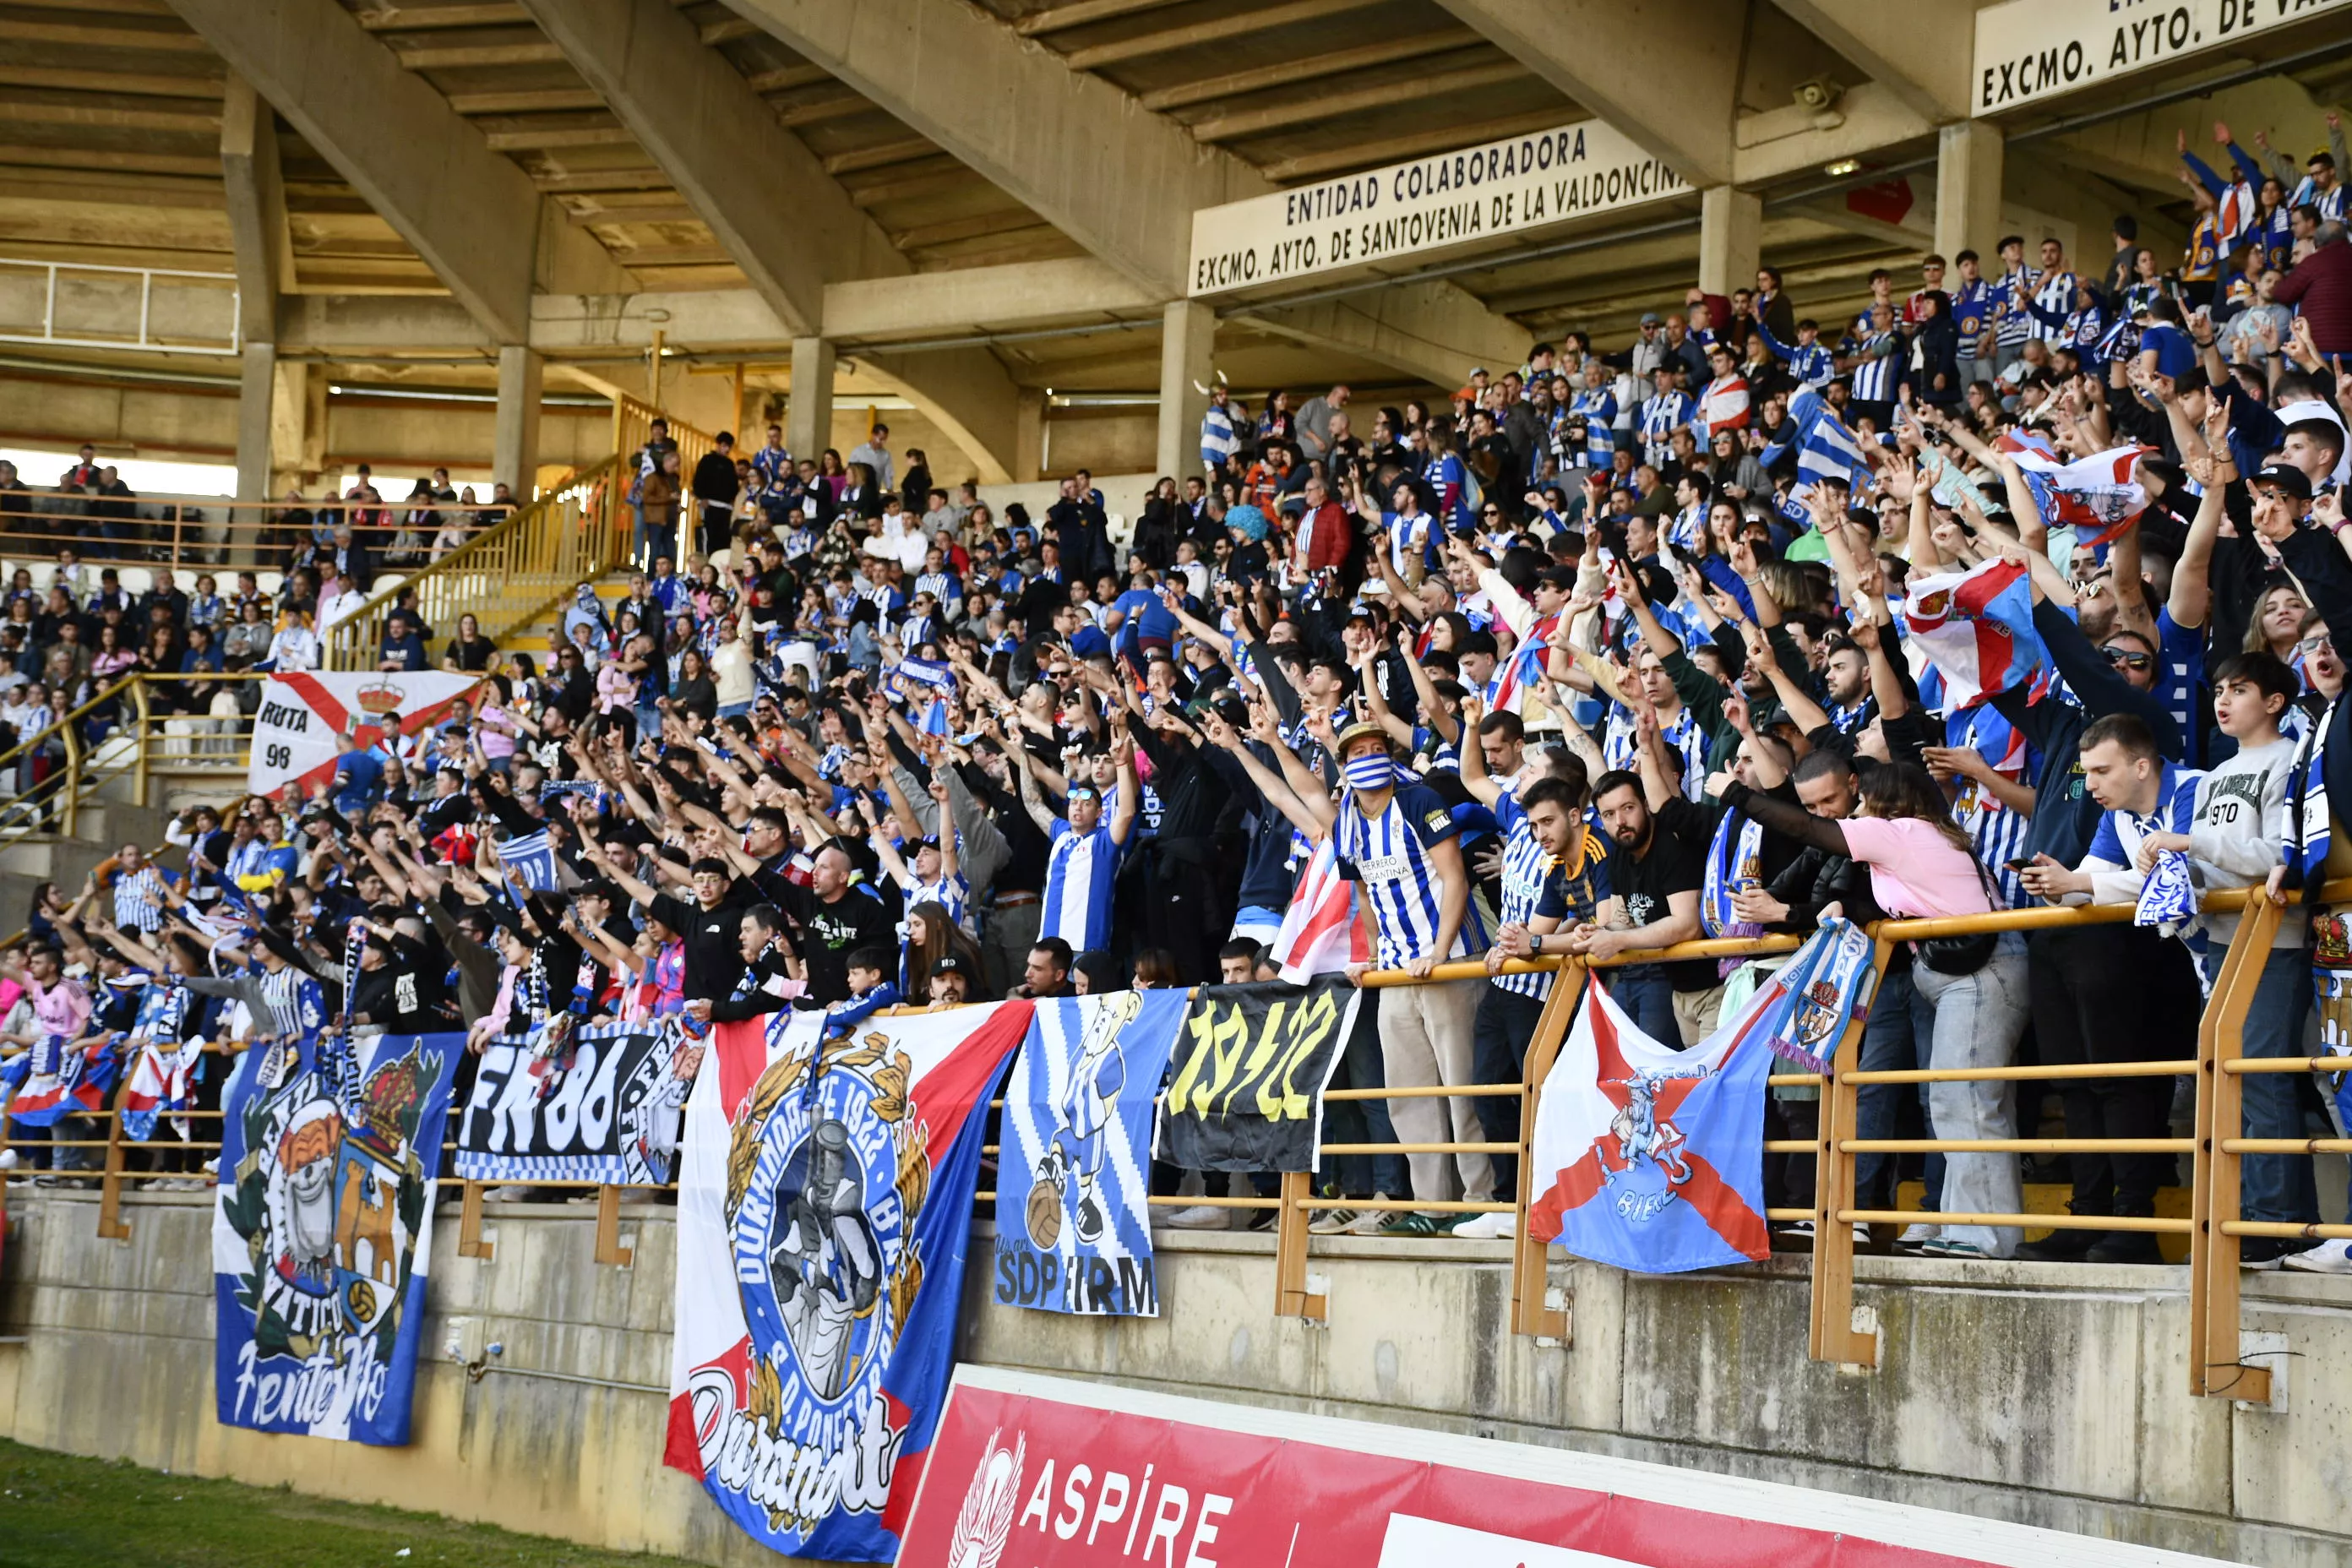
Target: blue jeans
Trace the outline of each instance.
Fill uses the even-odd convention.
[[[1934,1010],[1918,994],[1908,966],[1884,976],[1874,997],[1859,1054],[1860,1071],[1909,1070],[1924,1067],[1933,1035]],[[1856,1090],[1856,1138],[1881,1141],[1895,1136],[1902,1100],[1908,1094],[1926,1106],[1926,1086],[1872,1083]],[[1895,1198],[1896,1157],[1874,1152],[1855,1155],[1856,1207],[1893,1207]],[[1939,1208],[1943,1156],[1927,1155],[1926,1208]]]
[[[1674,990],[1663,968],[1654,963],[1622,967],[1609,975],[1606,984],[1609,995],[1645,1035],[1669,1049],[1680,1048],[1681,1036],[1673,1007]]]
[[[722,719],[745,716],[750,713],[753,705],[750,700],[740,703],[719,705],[717,716]]]
[[[2311,957],[2301,946],[2273,949],[2267,958],[2242,1029],[2243,1054],[2251,1058],[2303,1056],[2304,1022],[2312,1003]],[[2313,1163],[2306,1155],[2267,1154],[2243,1156],[2241,1167],[2241,1212],[2245,1219],[2305,1224],[2319,1221]],[[2242,1076],[2242,1134],[2249,1138],[2303,1138],[2299,1074],[2250,1074]],[[2209,983],[2220,970],[2223,950],[2217,945],[2204,960]]]

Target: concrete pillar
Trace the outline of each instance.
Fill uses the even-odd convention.
[[[1698,282],[1702,290],[1727,297],[1740,288],[1752,288],[1760,258],[1761,196],[1729,186],[1712,186],[1703,192]]]
[[[320,367],[300,363],[279,363],[276,365],[272,380],[270,408],[271,429],[270,447],[272,467],[268,488],[272,498],[280,497],[289,487],[307,485],[317,473],[310,459],[310,371]]]
[[[1967,121],[1944,126],[1939,132],[1934,247],[1948,262],[1961,248],[1978,249],[1989,273],[1999,266],[1991,251],[2000,236],[2005,146],[2000,130],[1981,121]]]
[[[1214,310],[1205,304],[1189,300],[1172,302],[1165,307],[1161,353],[1156,473],[1180,479],[1198,470],[1200,424],[1209,405],[1208,390],[1213,376]]]
[[[798,337],[792,341],[791,384],[785,423],[785,446],[795,458],[816,458],[832,442],[834,392],[836,353],[832,342],[819,337]]]
[[[521,344],[501,345],[492,467],[492,479],[508,483],[517,500],[526,503],[534,498],[540,444],[543,380],[543,356]]]
[[[1042,388],[1022,387],[1017,394],[1015,436],[1012,479],[1016,483],[1035,482],[1043,475],[1045,418],[1047,396]]]
[[[276,387],[277,357],[273,343],[248,341],[242,345],[236,457],[237,478],[236,497],[245,502],[270,500],[274,395]]]

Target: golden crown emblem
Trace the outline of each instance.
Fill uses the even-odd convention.
[[[404,699],[404,694],[399,687],[387,681],[379,682],[360,688],[356,695],[357,707],[364,712],[380,717],[397,713]]]

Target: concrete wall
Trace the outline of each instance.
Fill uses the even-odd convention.
[[[992,1306],[982,1266],[971,1272],[965,1354],[994,1364],[1631,1457],[1875,1496],[2291,1568],[2352,1564],[2352,1500],[2340,1483],[2342,1434],[2352,1394],[2352,1290],[2324,1278],[2250,1277],[2247,1328],[2287,1337],[2284,1411],[2252,1411],[2185,1394],[2185,1271],[1863,1259],[1860,1300],[1883,1325],[1882,1372],[1858,1376],[1805,1361],[1807,1292],[1801,1260],[1696,1276],[1639,1279],[1563,1260],[1553,1272],[1574,1303],[1573,1343],[1551,1347],[1507,1333],[1509,1273],[1504,1245],[1318,1238],[1313,1270],[1329,1280],[1329,1327],[1273,1319],[1271,1237],[1180,1234],[1161,1241],[1162,1317],[1111,1324]],[[28,1443],[367,1501],[420,1507],[613,1547],[658,1550],[715,1563],[765,1562],[683,1477],[660,1468],[673,1256],[668,1210],[626,1211],[634,1268],[597,1267],[587,1208],[492,1205],[493,1260],[457,1258],[454,1213],[438,1223],[414,1446],[385,1451],[223,1429],[213,1419],[208,1198],[164,1194],[132,1200],[128,1244],[98,1241],[91,1199],[16,1190],[0,1290],[0,1433]],[[469,1352],[496,1340],[505,1352],[478,1383],[448,1357],[453,1338]]]

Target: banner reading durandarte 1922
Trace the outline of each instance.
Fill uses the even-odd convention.
[[[786,1012],[747,1023],[717,1025],[688,1104],[677,1208],[677,1279],[667,1463],[698,1477],[717,1504],[758,1542],[788,1555],[844,1562],[894,1562],[949,1380],[988,1098],[1032,1020],[1027,1001],[897,1017],[877,1017],[820,1047],[824,1014]]]

